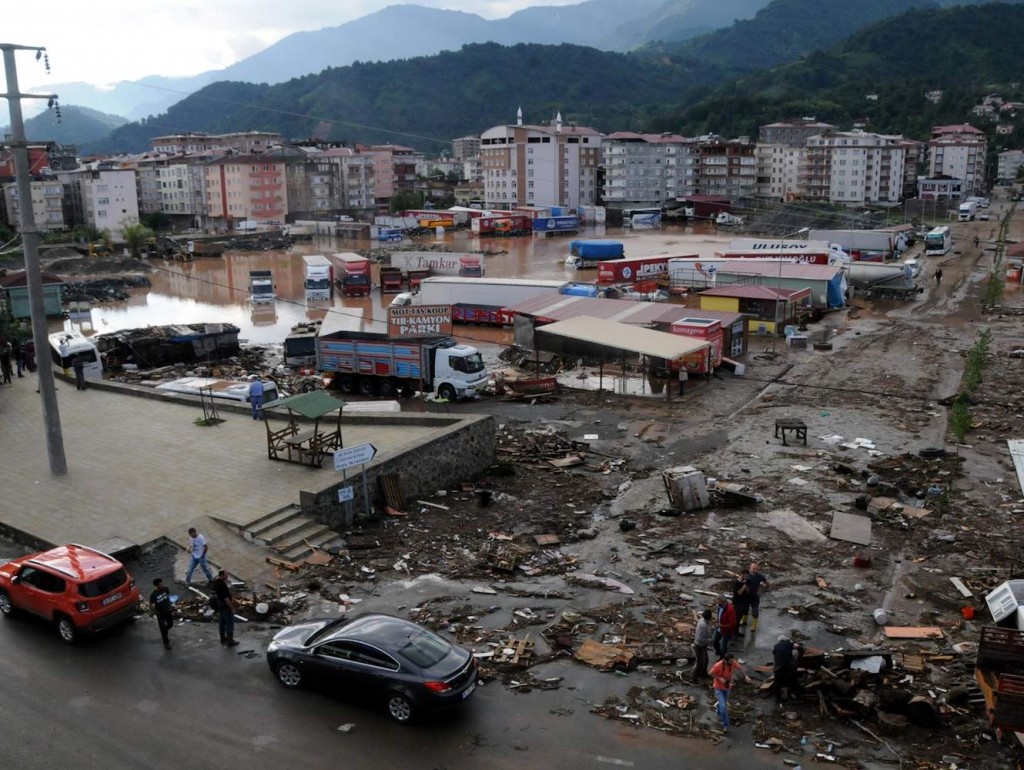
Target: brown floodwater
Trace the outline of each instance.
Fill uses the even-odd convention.
[[[323,237],[299,243],[286,251],[228,252],[221,257],[198,259],[188,263],[152,259],[151,289],[135,291],[128,301],[98,305],[70,321],[87,335],[147,326],[180,323],[232,323],[240,328],[240,339],[253,344],[281,343],[292,327],[301,322],[323,319],[328,312],[352,314],[386,320],[386,309],[393,297],[376,291],[368,298],[343,297],[336,293],[331,302],[306,303],[303,286],[303,255],[371,249],[376,243]],[[591,227],[575,236],[503,238],[479,238],[466,231],[448,231],[442,237],[422,236],[415,240],[422,249],[441,240],[454,251],[485,252],[485,273],[492,277],[515,277],[588,282],[596,280],[596,271],[567,269],[564,264],[572,238],[607,238],[623,241],[626,257],[662,254],[694,254],[707,258],[731,239],[731,234],[716,234],[707,226],[673,226],[644,230]],[[271,305],[255,305],[250,301],[248,283],[250,269],[272,270],[278,299]],[[512,341],[511,329],[457,326],[455,336],[463,341],[506,345]]]

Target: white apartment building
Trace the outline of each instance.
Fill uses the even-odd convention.
[[[869,133],[859,130],[845,132],[830,132],[807,139],[807,154],[799,181],[807,198],[849,205],[900,201],[903,186],[905,150],[902,137]]]
[[[124,225],[138,222],[139,210],[135,169],[106,168],[102,162],[82,169],[58,173],[57,177],[65,186],[65,192],[71,215],[70,226],[82,225],[91,226],[101,230],[105,229],[118,234]]]
[[[203,163],[210,158],[204,154],[146,157],[139,160],[136,165],[138,179],[139,209],[142,214],[162,213],[170,217],[178,224],[190,227],[201,227],[206,214]]]
[[[374,209],[377,183],[375,174],[377,160],[376,156],[356,153],[352,148],[332,148],[325,151],[323,155],[336,165],[341,185],[340,207],[347,210]]]
[[[928,144],[928,170],[926,175],[930,178],[948,177],[963,180],[963,190],[968,194],[982,191],[986,188],[985,173],[985,163],[987,142],[984,132],[968,124],[950,125],[933,127]]]
[[[453,158],[457,161],[463,161],[479,157],[480,153],[481,141],[480,137],[470,135],[452,140],[453,150]]]
[[[69,228],[64,218],[63,201],[63,186],[58,180],[34,180],[30,182],[33,213],[33,217],[37,231],[42,233],[60,231]],[[3,186],[3,190],[7,221],[20,230],[21,207],[17,183],[8,183]]]
[[[998,154],[997,177],[1000,181],[1011,182],[1015,180],[1020,169],[1024,164],[1024,150],[1008,150]]]
[[[786,201],[800,196],[802,192],[800,181],[801,169],[806,165],[807,147],[792,147],[785,144],[764,144],[758,143],[755,150],[757,169],[756,196],[779,201]]]
[[[695,193],[698,156],[695,140],[689,140],[675,134],[639,134],[631,132],[617,132],[602,138],[602,154],[605,171],[603,190],[604,205],[617,208],[633,206],[664,206],[666,202]]]
[[[481,134],[481,160],[484,188],[485,207],[503,209],[525,206],[575,206],[594,205],[599,195],[597,186],[598,170],[601,163],[602,135],[594,129],[572,125],[564,128],[560,115],[549,126],[531,125],[518,124],[492,127]]]

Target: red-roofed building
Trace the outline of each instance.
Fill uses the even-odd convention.
[[[928,177],[933,179],[938,178],[949,178],[962,181],[963,195],[979,192],[986,190],[985,167],[987,140],[984,132],[966,123],[954,125],[938,126],[933,128],[928,143]]]

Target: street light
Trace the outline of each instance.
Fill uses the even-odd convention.
[[[805,227],[796,231],[780,237],[779,244],[778,275],[776,290],[775,310],[774,315],[774,326],[772,340],[772,351],[773,357],[776,353],[776,343],[778,336],[780,320],[779,317],[779,292],[781,292],[782,269],[783,263],[783,248],[785,239],[805,234],[809,232],[809,228]]]

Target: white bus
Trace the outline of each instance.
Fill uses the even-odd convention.
[[[70,329],[48,335],[51,356],[54,366],[70,375],[74,373],[74,363],[76,359],[82,360],[84,365],[84,375],[87,380],[102,380],[103,365],[99,353],[95,344],[76,329]]]
[[[951,250],[952,244],[952,235],[949,226],[937,226],[925,235],[925,254],[929,256],[939,256],[947,254]]]

